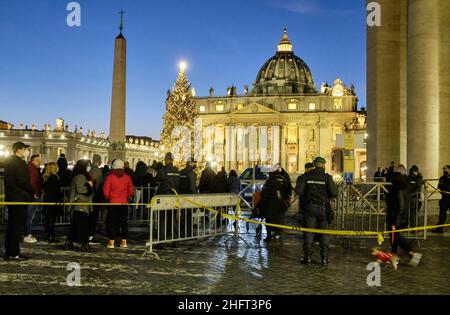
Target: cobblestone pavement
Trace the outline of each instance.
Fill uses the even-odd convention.
[[[381,287],[368,287],[366,279],[368,275],[367,264],[372,261],[371,250],[376,244],[374,240],[350,242],[351,248],[344,248],[342,240],[333,239],[329,266],[323,267],[317,263],[310,266],[299,265],[302,239],[300,235],[288,234],[283,240],[266,244],[255,236],[250,229],[250,234],[242,234],[244,241],[233,238],[226,242],[227,236],[178,244],[176,248],[166,247],[158,251],[161,261],[145,254],[145,233],[132,233],[129,250],[108,250],[103,246],[97,246],[92,254],[64,251],[61,244],[52,245],[42,242],[32,245],[24,244],[22,253],[33,258],[27,262],[15,263],[0,262],[0,294],[30,294],[35,295],[48,294],[97,294],[101,295],[122,294],[243,294],[247,295],[262,294],[327,294],[361,294],[365,295],[394,294],[450,294],[450,235],[432,236],[427,241],[421,242],[420,251],[425,255],[419,268],[413,268],[402,264],[396,272],[389,266],[383,266],[381,272]],[[65,280],[69,273],[66,269],[69,262],[79,263],[81,267],[81,287],[69,287]],[[4,231],[0,231],[1,248],[4,241]],[[314,258],[317,262],[320,258],[316,249]]]

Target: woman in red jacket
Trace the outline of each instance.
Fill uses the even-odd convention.
[[[134,189],[131,177],[124,172],[124,161],[118,159],[113,162],[111,173],[107,176],[103,186],[103,192],[105,197],[109,203],[114,203],[127,204],[129,198],[133,195]],[[128,225],[127,221],[128,217],[128,205],[124,205],[122,206],[108,206],[106,223],[109,240],[107,247],[111,249],[115,248],[114,244],[117,236],[121,238],[120,248],[128,248],[127,243]]]

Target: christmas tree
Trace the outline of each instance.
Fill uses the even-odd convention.
[[[174,86],[171,91],[169,90],[167,94],[166,105],[166,111],[163,120],[163,130],[161,136],[161,144],[163,145],[166,152],[171,152],[177,140],[172,137],[172,133],[175,127],[187,127],[191,133],[191,148],[193,144],[192,138],[194,126],[194,122],[196,115],[195,90],[191,88],[191,84],[188,79],[185,72],[186,64],[181,62],[180,67],[180,71]]]

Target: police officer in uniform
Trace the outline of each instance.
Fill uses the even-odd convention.
[[[295,190],[296,193],[299,197],[300,193],[300,184],[304,181],[306,174],[307,174],[314,169],[314,164],[312,163],[306,163],[305,166],[305,173],[299,176],[297,179]],[[300,222],[303,222],[303,217],[304,207],[303,205],[304,201],[299,198],[299,208]]]
[[[174,159],[171,153],[166,153],[164,160],[165,165],[158,170],[155,180],[156,180],[158,186],[157,195],[172,195],[176,193],[172,190],[179,192],[180,173],[177,167],[176,168],[173,164]],[[178,215],[177,211],[169,212],[165,214],[162,210],[160,213],[160,240],[168,239],[172,239],[172,221],[174,225],[173,231],[175,235],[178,235],[177,216]],[[166,235],[164,235],[164,223],[166,219],[166,214],[167,216]],[[171,220],[173,216],[174,220]]]
[[[325,173],[325,168],[326,160],[321,157],[317,157],[314,161],[315,169],[308,173],[300,184],[298,191],[300,199],[304,201],[304,227],[309,228],[328,229],[327,206],[329,199],[337,197],[337,187],[332,178],[329,174]],[[313,234],[304,232],[304,257],[300,262],[306,265],[311,264],[312,249],[313,241]],[[329,239],[327,235],[320,234],[321,261],[323,266],[328,264],[328,257]]]
[[[448,165],[443,168],[444,175],[440,178],[438,188],[441,192],[442,198],[439,203],[440,209],[439,220],[438,225],[442,225],[446,224],[447,218],[447,213],[450,209],[450,165]],[[438,228],[432,231],[435,233],[440,233],[440,234],[444,233],[444,228]]]
[[[173,165],[173,157],[171,153],[166,153],[164,160],[165,165],[158,170],[156,177],[156,181],[158,185],[158,195],[169,195],[174,194],[173,188],[179,193],[179,189],[180,173],[178,168]]]

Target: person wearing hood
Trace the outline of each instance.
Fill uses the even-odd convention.
[[[406,173],[406,169],[401,165],[392,169],[391,180],[392,185],[389,190],[387,201],[387,205],[386,222],[389,230],[394,233],[389,233],[391,239],[392,253],[397,254],[399,247],[406,251],[412,259],[410,263],[411,265],[416,266],[420,261],[422,255],[413,251],[412,242],[408,240],[400,233],[395,233],[396,230],[407,228],[409,224],[409,220],[410,184],[409,179]]]
[[[61,186],[62,187],[67,188],[71,186],[72,173],[68,168],[68,164],[65,155],[61,154],[57,161],[58,169],[58,174],[57,174],[60,180]]]
[[[91,167],[89,160],[79,160],[76,164],[73,171],[73,177],[70,188],[70,196],[69,203],[74,204],[71,208],[72,216],[71,225],[69,230],[69,234],[64,247],[67,250],[71,250],[75,249],[74,242],[82,244],[80,250],[83,252],[91,252],[92,250],[89,245],[89,217],[92,212],[92,206],[88,204],[92,203],[94,191],[93,187],[94,185],[90,175]]]
[[[128,221],[128,205],[127,207],[128,199],[134,194],[134,188],[131,177],[125,173],[123,160],[118,159],[113,162],[111,173],[106,178],[103,187],[103,194],[109,203],[125,204],[120,206],[108,206],[106,222],[109,241],[107,247],[111,249],[115,249],[115,238],[120,237],[121,239],[120,248],[127,248]]]

